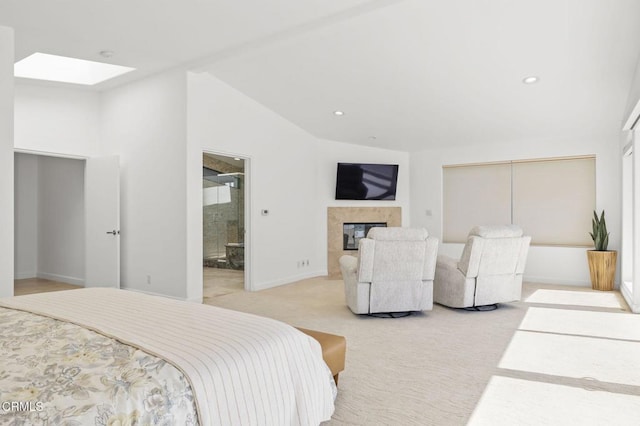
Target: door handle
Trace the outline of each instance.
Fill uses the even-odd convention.
[[[113,230],[111,231],[107,231],[106,234],[116,235],[121,233],[120,232],[120,231]]]

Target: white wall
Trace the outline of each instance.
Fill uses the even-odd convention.
[[[631,86],[629,89],[629,95],[628,93],[627,103],[622,117],[620,117],[621,121],[621,128],[626,123],[640,99],[640,55],[636,64],[636,65]]]
[[[85,245],[84,192],[84,160],[71,159],[39,156],[38,161],[38,272],[37,277],[79,285],[84,285]]]
[[[189,162],[187,173],[191,176],[189,214],[193,219],[189,221],[190,249],[194,268],[202,263],[202,247],[201,159],[203,151],[227,153],[248,158],[250,195],[251,199],[245,210],[251,221],[245,254],[249,250],[249,262],[253,289],[259,289],[322,273],[317,235],[320,205],[316,192],[316,171],[314,154],[315,138],[236,90],[207,74],[190,74],[188,78],[188,99],[189,117],[188,122]],[[310,266],[304,269],[297,268],[297,259],[310,259]],[[261,209],[269,209],[268,217],[260,214]]]
[[[364,205],[403,206],[403,219],[408,219],[409,199],[408,154],[317,139],[245,95],[210,75],[188,73],[188,153],[189,246],[192,275],[200,274],[202,253],[201,160],[203,150],[250,158],[251,204],[247,207],[251,214],[250,237],[248,244],[251,255],[252,288],[256,290],[293,281],[310,276],[325,275],[327,270],[326,253],[326,210],[329,205],[353,205],[357,202],[335,201],[335,169],[337,161],[399,163],[401,168],[397,202],[358,202],[357,206]],[[310,267],[298,268],[297,260],[309,259]],[[260,214],[261,209],[268,209],[270,213],[267,217]],[[198,291],[195,284],[192,291]]]
[[[28,194],[21,186],[30,184],[27,171],[22,171],[15,200],[21,204],[15,208],[28,216],[16,218],[16,278],[32,276],[34,263],[36,276],[79,285],[84,284],[84,161],[50,157],[38,157],[20,153],[17,158],[27,159],[18,164],[23,167],[25,161],[35,161],[41,176],[36,183],[37,192]],[[100,135],[101,122],[100,93],[79,88],[53,87],[46,84],[20,81],[16,84],[14,97],[15,113],[15,130],[14,147],[20,152],[84,158],[101,154]],[[28,212],[34,212],[29,208],[25,208],[24,204],[32,203],[36,193],[38,197],[36,220],[39,227],[30,228],[27,224],[34,220]],[[31,249],[37,237],[36,251]]]
[[[610,240],[610,249],[619,249],[621,238],[620,208],[621,204],[620,191],[621,181],[619,141],[619,133],[613,132],[609,138],[589,140],[557,140],[515,141],[511,144],[491,147],[469,146],[465,147],[422,151],[411,155],[411,224],[417,226],[424,226],[438,238],[442,239],[442,166],[448,164],[470,163],[592,154],[596,154],[596,210],[606,210],[608,228],[611,233]],[[541,247],[531,246],[525,272],[525,280],[532,282],[590,286],[589,271],[584,248]],[[458,257],[461,253],[463,245],[457,244],[441,244],[440,253]],[[433,211],[433,216],[429,217],[425,214],[427,209]],[[460,208],[472,208],[472,206],[460,206]],[[585,229],[586,234],[591,229]]]
[[[38,266],[38,156],[18,153],[14,155],[15,197],[14,215],[15,219],[15,234],[14,251],[15,255],[14,268],[16,279],[33,278],[37,276]]]
[[[94,91],[66,88],[59,88],[42,85],[29,84],[22,82],[15,85],[15,147],[20,150],[33,151],[83,157],[100,155],[100,94]]]
[[[121,157],[121,287],[182,298],[187,297],[186,284],[186,130],[186,78],[184,72],[170,71],[105,92],[102,99],[102,129],[103,155],[115,154]],[[151,276],[151,284],[147,284],[147,275]]]
[[[3,205],[0,211],[0,255],[0,297],[13,296],[14,264],[14,165],[13,146],[14,108],[13,104],[14,92],[13,66],[14,60],[14,34],[11,28],[0,26],[0,199]]]

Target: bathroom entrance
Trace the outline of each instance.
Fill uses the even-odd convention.
[[[230,157],[208,153],[204,153],[202,174],[203,198],[203,299],[215,297],[244,290],[245,276],[245,161],[237,157]]]

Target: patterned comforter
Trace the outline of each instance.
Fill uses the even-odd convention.
[[[0,424],[21,425],[91,425],[120,426],[140,424],[161,425],[316,425],[330,418],[334,408],[335,386],[317,341],[293,328],[278,321],[230,310],[115,289],[91,288],[0,299]]]
[[[74,324],[26,312],[0,308],[0,418],[0,424],[67,425],[90,425],[103,426],[144,424],[167,425],[195,425],[197,421],[192,392],[183,374],[170,364],[140,350]]]

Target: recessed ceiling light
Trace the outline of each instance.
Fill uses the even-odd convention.
[[[539,81],[539,77],[535,76],[529,76],[527,77],[526,77],[522,80],[524,84],[531,84],[535,83]]]
[[[234,157],[234,160],[237,161],[241,161],[241,158],[237,157]]]
[[[107,80],[134,70],[135,68],[60,56],[41,53],[37,52],[21,60],[14,64],[14,76],[18,77],[61,82],[88,85],[93,85]]]
[[[368,139],[371,140],[375,140],[378,138],[375,136],[369,136]]]
[[[337,110],[333,112],[334,115],[339,116],[343,116],[345,113],[343,111]]]
[[[114,52],[109,50],[103,50],[99,52],[100,56],[104,57],[105,58],[109,58],[113,56],[114,56]]]

